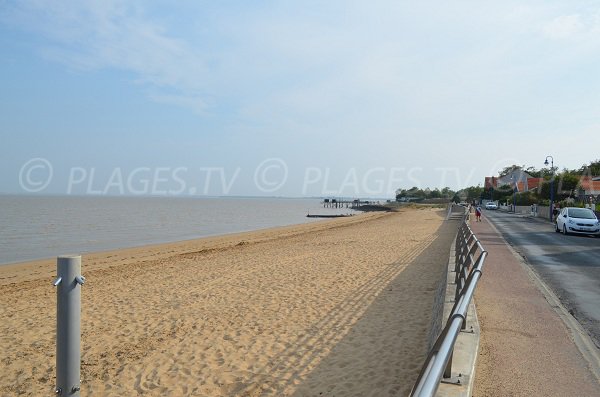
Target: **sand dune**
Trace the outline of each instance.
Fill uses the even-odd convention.
[[[443,212],[428,209],[386,214],[369,214],[329,221],[220,237],[89,255],[83,258],[83,272],[87,280],[82,293],[82,396],[170,395],[175,396],[320,396],[407,395],[425,357],[434,291],[443,275],[456,223],[443,221]],[[0,345],[3,352],[0,373],[0,395],[45,395],[54,387],[55,292],[51,284],[55,269],[54,261],[39,262],[0,267],[1,303]]]

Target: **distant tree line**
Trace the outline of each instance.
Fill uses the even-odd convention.
[[[443,201],[444,198],[448,201],[453,199],[456,193],[448,187],[445,187],[441,189],[437,188],[433,189],[428,188],[422,189],[417,187],[413,187],[409,189],[400,189],[396,190],[396,200],[402,202],[421,202],[430,200]]]
[[[515,201],[517,205],[529,205],[534,204],[549,205],[551,196],[551,186],[553,189],[555,202],[562,206],[571,205],[584,205],[580,198],[580,183],[582,176],[591,177],[600,175],[600,160],[595,160],[576,169],[564,169],[559,172],[558,167],[537,169],[532,167],[513,165],[506,167],[499,172],[498,177],[505,176],[516,170],[523,170],[535,178],[543,178],[542,182],[536,188],[523,192],[515,192],[515,185],[507,184],[500,186],[483,188],[479,186],[466,188],[459,191],[458,195],[468,201],[485,199],[511,203]]]

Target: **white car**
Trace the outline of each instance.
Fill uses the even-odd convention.
[[[585,208],[567,207],[561,210],[556,219],[555,228],[555,232],[562,232],[566,235],[571,233],[576,234],[584,234],[600,236],[600,222],[593,211]]]
[[[486,209],[489,210],[497,210],[498,208],[497,204],[494,202],[487,202],[485,206]]]

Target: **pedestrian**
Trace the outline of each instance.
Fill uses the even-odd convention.
[[[476,220],[477,222],[481,222],[481,211],[482,211],[480,206],[478,205],[476,208],[475,212],[476,216]]]
[[[559,204],[557,204],[553,207],[552,214],[552,219],[555,220],[558,215],[559,214],[561,209]]]

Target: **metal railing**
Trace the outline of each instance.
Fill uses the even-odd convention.
[[[481,276],[487,253],[466,222],[469,213],[466,212],[457,234],[455,246],[455,282],[456,286],[455,301],[446,324],[431,350],[412,389],[410,396],[429,397],[434,396],[442,379],[452,378],[452,359],[455,343],[460,331],[466,328],[468,308],[473,296],[477,283]]]

